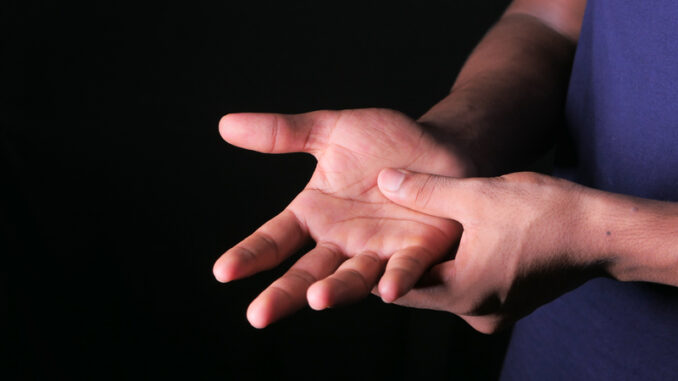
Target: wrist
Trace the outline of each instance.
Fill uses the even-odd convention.
[[[462,173],[461,177],[478,177],[493,176],[497,174],[490,164],[487,159],[489,155],[480,155],[477,149],[479,137],[479,122],[475,111],[462,100],[455,99],[450,95],[434,106],[417,120],[438,144],[443,146],[460,158]]]
[[[577,185],[579,189],[575,210],[577,210],[580,216],[573,224],[574,233],[571,237],[574,247],[573,252],[588,264],[601,266],[607,275],[611,275],[611,269],[615,267],[619,259],[614,247],[612,237],[617,238],[620,228],[615,224],[616,217],[612,215],[617,206],[608,193]]]
[[[481,90],[486,87],[497,87],[493,80],[480,81],[482,85],[479,90],[472,86],[460,86],[453,91],[418,119],[419,123],[427,127],[427,131],[438,141],[461,148],[473,165],[474,171],[473,176],[484,177],[491,177],[522,170],[527,166],[544,155],[553,144],[552,134],[554,129],[544,128],[535,128],[532,124],[543,127],[544,122],[525,122],[522,118],[524,114],[516,111],[511,102],[507,102]],[[558,123],[549,121],[549,125]]]
[[[642,281],[678,285],[678,210],[676,203],[662,202],[587,189],[586,216],[585,222],[580,228],[580,240],[586,245],[585,254],[592,260],[604,265],[606,272],[613,278],[620,281]]]

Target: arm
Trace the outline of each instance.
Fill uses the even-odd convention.
[[[420,118],[419,122],[428,126],[442,138],[466,151],[475,167],[470,174],[492,175],[509,171],[529,163],[550,148],[555,128],[562,122],[562,113],[571,66],[585,7],[585,0],[540,1],[536,0],[515,0],[500,20],[488,33],[472,53],[460,73],[449,95]]]
[[[497,163],[507,163],[506,169],[529,159],[524,148],[547,142],[552,129],[540,126],[553,124],[557,118],[564,94],[580,16],[567,0],[551,1],[517,0],[482,42],[466,64],[450,96],[424,115],[418,123],[395,111],[374,109],[314,112],[297,115],[263,114],[229,114],[220,121],[220,132],[225,141],[243,148],[269,153],[306,152],[315,156],[318,162],[314,173],[305,189],[279,214],[221,256],[214,265],[214,275],[220,282],[230,282],[277,266],[294,253],[310,238],[316,242],[316,247],[304,255],[280,278],[275,281],[254,300],[248,309],[248,318],[255,327],[263,327],[307,305],[315,309],[322,309],[357,300],[369,294],[386,267],[403,275],[390,284],[395,295],[408,291],[430,266],[443,260],[461,233],[459,225],[453,221],[416,212],[389,202],[377,189],[377,176],[381,168],[397,167],[455,177],[504,171]]]
[[[585,224],[578,229],[578,238],[583,244],[582,251],[592,258],[604,260],[608,265],[606,269],[613,278],[622,281],[639,281],[659,283],[678,287],[678,203],[657,201],[593,190],[588,191]]]

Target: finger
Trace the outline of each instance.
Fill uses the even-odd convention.
[[[398,169],[383,169],[378,176],[378,185],[381,192],[393,202],[424,213],[447,218],[451,218],[461,222],[469,211],[469,206],[473,205],[477,198],[471,187],[478,180],[474,179],[461,179],[417,173]]]
[[[308,113],[292,115],[261,113],[241,113],[227,114],[220,120],[219,129],[222,138],[233,145],[248,149],[266,153],[306,152],[313,153],[322,149],[329,136],[330,131],[337,119],[337,113],[330,111],[317,111]]]
[[[445,253],[435,253],[420,247],[412,247],[398,251],[391,256],[387,263],[385,271],[379,282],[378,288],[379,294],[384,302],[388,303],[392,302],[405,294],[414,286],[424,273],[428,269],[442,258]]]
[[[276,266],[301,247],[308,237],[306,230],[292,212],[287,209],[263,225],[251,235],[222,255],[216,262],[213,268],[214,277],[221,282],[226,282],[245,277]]]
[[[369,295],[384,267],[384,261],[374,253],[367,252],[351,258],[342,264],[334,274],[314,284],[308,289],[307,298],[310,306],[316,310],[321,310],[326,308],[359,300]]]
[[[408,292],[394,300],[393,303],[399,305],[416,308],[448,311],[452,311],[460,292],[456,284],[456,269],[454,260],[450,260],[436,265],[426,272],[418,283]]]
[[[277,320],[302,308],[307,304],[306,293],[310,285],[321,279],[333,273],[345,258],[338,250],[330,246],[320,245],[300,258],[284,275],[273,283],[256,298],[250,305],[247,312],[247,317],[250,323],[257,328],[262,328]]]

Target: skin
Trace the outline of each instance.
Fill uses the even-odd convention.
[[[535,308],[535,303],[522,303],[538,283],[522,281],[515,287],[516,279],[542,279],[546,275],[561,274],[562,287],[539,296],[540,304],[600,273],[623,274],[635,269],[646,277],[668,278],[635,263],[632,259],[612,261],[607,257],[583,256],[592,260],[572,261],[577,255],[559,256],[561,248],[556,241],[569,234],[570,224],[561,221],[555,234],[543,243],[544,247],[528,247],[529,239],[513,241],[517,253],[525,246],[532,260],[515,259],[503,277],[495,271],[483,274],[478,264],[466,284],[487,284],[487,295],[470,293],[465,302],[454,301],[456,294],[446,281],[456,277],[439,269],[456,266],[435,266],[433,273],[426,271],[437,263],[449,264],[450,249],[461,239],[466,253],[470,234],[499,235],[499,226],[515,233],[516,237],[533,227],[525,222],[558,206],[549,204],[542,195],[559,188],[546,180],[516,181],[529,189],[512,189],[536,196],[522,200],[532,206],[523,209],[518,201],[501,205],[505,212],[495,219],[487,217],[487,231],[476,225],[462,236],[463,216],[438,210],[419,208],[378,189],[377,178],[382,168],[401,168],[449,177],[492,176],[516,170],[550,148],[556,126],[560,123],[569,73],[586,2],[571,0],[515,0],[500,21],[487,34],[465,64],[449,95],[416,121],[394,111],[377,109],[314,112],[296,115],[266,114],[229,114],[220,121],[221,136],[232,145],[265,153],[308,152],[319,162],[307,186],[286,209],[219,258],[214,266],[215,278],[225,283],[277,266],[311,238],[317,245],[253,301],[246,315],[253,326],[261,328],[307,305],[319,310],[364,298],[372,290],[388,302],[457,312],[478,330],[489,333]],[[499,255],[489,247],[482,249],[484,259]],[[543,274],[542,278],[529,276],[532,272]],[[421,278],[420,286],[408,293]],[[426,288],[427,281],[439,286]],[[607,253],[623,252],[608,248]],[[633,258],[616,254],[609,257]]]
[[[519,0],[512,3],[499,21],[486,35],[467,60],[453,86],[450,94],[419,118],[420,122],[439,132],[440,140],[453,140],[456,144],[464,146],[477,171],[474,175],[491,176],[516,171],[528,164],[548,150],[553,145],[556,128],[562,123],[564,106],[570,72],[586,1],[576,0]]]
[[[260,328],[309,304],[313,309],[321,309],[357,300],[368,295],[383,272],[388,258],[390,266],[401,266],[413,274],[411,283],[397,286],[408,290],[427,268],[443,259],[460,233],[459,225],[451,221],[415,212],[388,201],[377,188],[377,175],[382,167],[396,165],[415,170],[425,170],[445,175],[461,176],[470,171],[471,164],[455,153],[455,147],[437,142],[423,127],[404,115],[391,110],[367,109],[368,110],[324,111],[296,115],[260,114],[230,114],[221,119],[220,132],[225,140],[240,147],[270,153],[293,152],[307,152],[315,156],[318,162],[314,173],[307,186],[286,209],[244,240],[221,256],[214,266],[214,274],[219,281],[226,282],[247,276],[274,267],[296,251],[309,237],[316,242],[316,247],[304,255],[281,277],[259,295],[248,308],[247,317],[253,326]]]
[[[533,146],[548,146],[550,133],[541,133],[542,127],[558,119],[574,47],[571,34],[579,28],[564,21],[572,19],[568,1],[520,1],[513,2],[505,15],[480,43],[464,67],[450,94],[417,121],[390,110],[322,111],[298,115],[260,114],[229,114],[220,121],[220,133],[226,141],[237,146],[266,153],[309,152],[317,158],[318,164],[309,184],[284,211],[221,256],[214,265],[213,273],[220,282],[229,282],[274,267],[296,251],[309,238],[316,242],[316,248],[302,256],[288,272],[260,294],[248,307],[247,318],[253,326],[261,328],[307,305],[318,310],[365,297],[376,284],[388,261],[390,270],[411,274],[398,283],[382,282],[379,291],[385,299],[394,299],[412,286],[426,268],[444,259],[460,236],[460,224],[412,211],[389,202],[376,187],[378,171],[385,167],[399,167],[442,175],[461,177],[492,173],[500,169],[499,163],[514,165],[528,161],[537,153],[513,143],[528,135],[541,140]],[[519,118],[510,115],[525,106],[537,110]],[[482,149],[495,151],[494,156],[474,154]],[[496,150],[498,137],[507,141]]]
[[[515,173],[493,178],[460,179],[388,169],[381,172],[378,180],[379,188],[390,200],[417,211],[459,221],[464,230],[454,259],[437,264],[427,273],[424,283],[395,300],[399,305],[447,311],[458,315],[480,332],[492,333],[528,314],[541,305],[597,276],[610,276],[618,280],[654,282],[678,286],[678,203],[653,201],[590,189],[564,180],[534,173]],[[381,279],[382,284],[402,274],[387,272]]]

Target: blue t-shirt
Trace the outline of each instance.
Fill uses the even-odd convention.
[[[594,188],[659,200],[678,201],[678,0],[589,0],[575,58],[566,107],[567,127],[559,144],[555,174]],[[595,279],[539,309],[516,324],[504,364],[502,380],[678,380],[678,288],[646,283],[624,283],[606,279]]]

